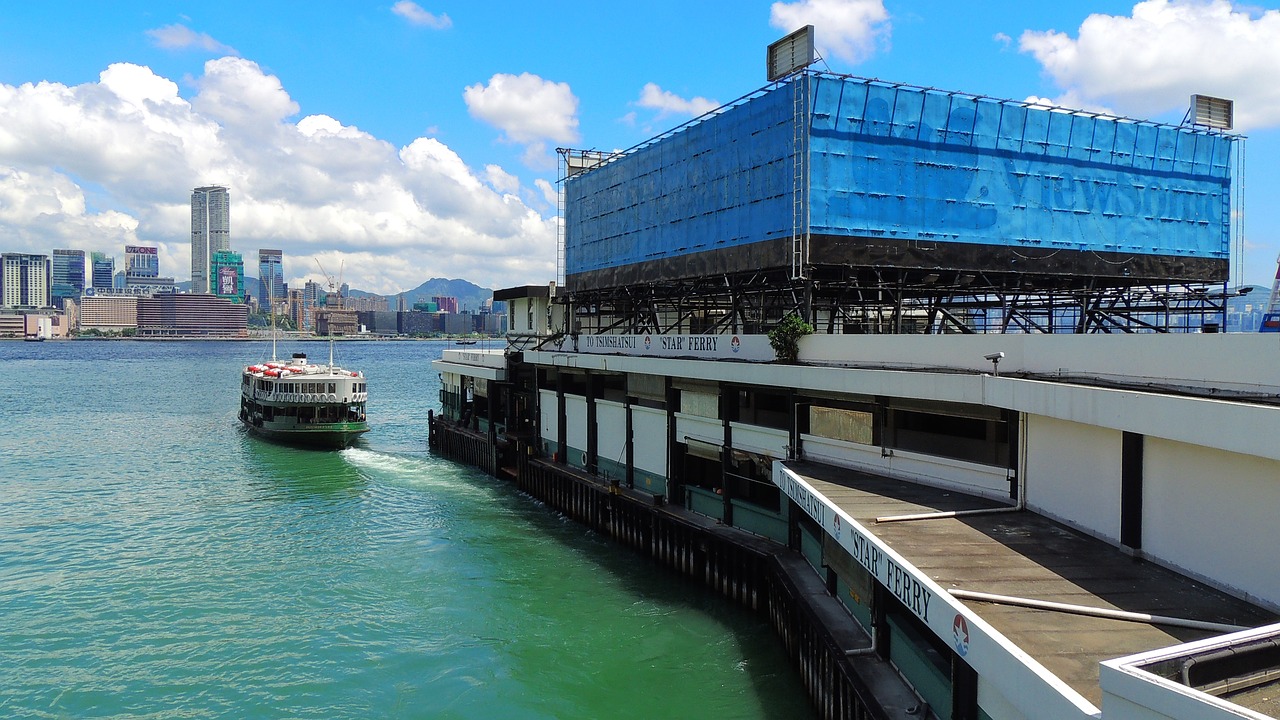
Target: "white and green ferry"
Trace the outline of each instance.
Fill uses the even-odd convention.
[[[369,429],[366,416],[367,389],[364,374],[360,371],[346,370],[333,364],[310,364],[304,353],[295,353],[289,362],[273,361],[246,367],[242,374],[240,420],[251,433],[270,440],[314,447],[342,448],[349,445]]]

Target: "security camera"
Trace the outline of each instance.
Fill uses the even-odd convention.
[[[997,353],[988,354],[984,356],[987,361],[997,362],[1005,357],[1005,352],[995,352]]]

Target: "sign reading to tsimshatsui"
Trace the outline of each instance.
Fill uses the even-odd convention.
[[[616,354],[659,357],[739,360],[757,362],[768,362],[774,360],[775,355],[766,335],[696,334],[664,335],[649,334],[645,335],[579,335],[576,339],[576,351],[597,354]],[[566,340],[564,350],[572,349],[569,344],[573,340]]]

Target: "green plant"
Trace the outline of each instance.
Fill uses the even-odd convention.
[[[799,351],[799,341],[803,336],[814,333],[814,327],[794,313],[783,318],[768,334],[770,345],[774,349],[777,359],[783,362],[793,363],[797,360]]]

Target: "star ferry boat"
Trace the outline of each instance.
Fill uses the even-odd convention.
[[[289,362],[270,362],[247,366],[242,374],[240,420],[251,433],[275,441],[314,447],[341,448],[348,446],[369,429],[366,417],[367,389],[363,373],[334,365],[310,364],[304,353],[295,353]]]

